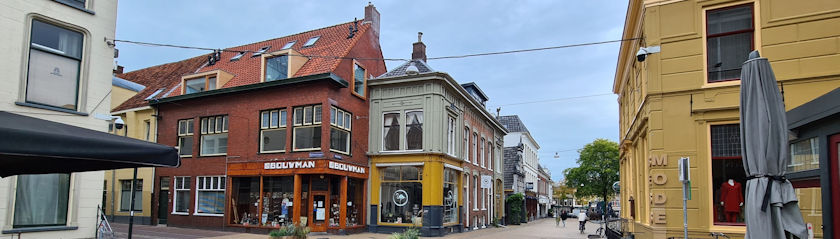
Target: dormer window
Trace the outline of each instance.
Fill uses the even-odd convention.
[[[258,51],[253,53],[251,57],[255,57],[259,56],[263,54],[269,50],[271,46],[266,46],[264,47],[263,47],[259,50]]]
[[[292,47],[297,41],[291,41],[289,42],[282,47],[281,50],[286,49],[288,49]]]
[[[319,41],[320,36],[317,36],[313,37],[308,40],[307,41],[304,45],[303,47],[307,47],[311,46],[315,44],[318,39]]]
[[[366,81],[367,81],[366,74],[366,70],[361,66],[357,63],[354,63],[354,78],[351,84],[351,88],[353,89],[353,93],[358,96],[363,98],[365,97]]]
[[[216,75],[208,75],[202,77],[190,79],[184,81],[184,89],[185,89],[184,93],[187,94],[196,93],[211,90],[217,89],[217,81]]]
[[[269,81],[280,80],[288,78],[289,66],[289,60],[288,55],[280,55],[265,59],[265,81],[267,82]]]

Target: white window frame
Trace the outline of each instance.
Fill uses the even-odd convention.
[[[283,150],[264,150],[264,146],[263,137],[264,132],[269,131],[287,130],[285,134],[288,134],[287,125],[288,111],[284,108],[279,109],[265,110],[260,112],[260,140],[259,144],[260,153],[277,153],[286,152],[286,144]],[[268,122],[264,122],[264,116],[268,116],[269,119]],[[276,112],[277,122],[276,120],[277,125],[274,125],[275,121],[275,114]]]
[[[187,212],[180,212],[176,211],[178,207],[177,204],[178,200],[177,199],[178,191],[187,191],[189,196],[191,188],[191,184],[184,183],[184,179],[192,178],[189,176],[175,176],[173,182],[174,180],[174,185],[170,186],[173,188],[173,195],[172,210],[171,214],[180,215],[189,215],[190,208],[187,205]]]
[[[204,140],[205,136],[226,134],[229,141],[228,128],[228,115],[221,115],[217,116],[201,117],[200,122],[201,129],[200,130],[201,135],[200,140],[199,156],[218,156],[227,155],[227,150],[225,150],[225,153],[215,153],[203,154],[205,145]]]
[[[454,157],[456,155],[455,148],[458,140],[457,139],[455,130],[456,126],[455,119],[452,115],[448,115],[447,128],[447,154]]]
[[[403,150],[402,143],[403,139],[402,138],[402,128],[405,127],[403,116],[400,111],[386,111],[382,113],[381,119],[383,120],[382,123],[381,138],[380,136],[381,142],[381,149],[380,147],[381,152],[397,152]],[[398,145],[397,149],[393,150],[389,150],[385,149],[385,138],[386,134],[385,129],[385,114],[396,114],[398,115],[397,119],[400,123],[397,129],[398,141]]]
[[[462,151],[463,160],[467,162],[470,162],[469,157],[470,147],[469,143],[470,133],[471,132],[468,126],[465,126],[464,129],[464,147]]]
[[[425,137],[425,131],[424,127],[425,123],[423,122],[420,123],[421,133],[421,145],[420,149],[408,149],[408,130],[409,125],[408,118],[408,114],[414,112],[420,112],[424,122],[425,120],[425,114],[423,109],[409,109],[411,110],[406,110],[401,114],[401,118],[404,120],[404,124],[401,127],[400,135],[404,142],[404,146],[403,151],[410,152],[419,152],[424,150],[425,146],[423,142]]]
[[[138,209],[135,205],[134,212],[142,212],[143,210],[142,205],[143,207],[142,198],[142,186],[143,179],[139,177],[136,181],[132,182],[132,179],[124,179],[118,180],[120,187],[119,194],[120,192],[120,204],[118,208],[120,212],[127,212],[131,211],[131,208],[125,209],[122,208],[123,199],[122,195],[123,191],[125,191],[122,187],[124,182],[128,182],[130,186],[128,187],[134,187],[135,195],[135,204],[137,200],[141,201]],[[135,183],[140,182],[142,183],[138,183],[141,188],[137,189]],[[131,207],[130,201],[128,206]],[[130,195],[128,200],[131,200]],[[139,194],[139,198],[137,197]]]
[[[296,146],[296,129],[301,128],[308,128],[322,126],[321,117],[314,117],[316,109],[320,109],[323,107],[320,105],[308,105],[306,106],[302,106],[294,107],[292,112],[293,116],[292,139],[292,151],[296,152],[303,151],[313,151],[320,150],[323,146],[315,148],[305,148],[297,149]],[[302,116],[301,122],[296,122],[297,119],[296,114],[299,109],[303,117]],[[307,110],[309,111],[308,114],[310,114],[307,119]],[[323,130],[317,134],[323,134]],[[310,122],[306,122],[308,118]],[[323,113],[321,110],[321,116]]]
[[[181,151],[180,151],[182,147],[181,142],[181,137],[188,138],[186,137],[191,137],[193,138],[193,142],[192,149],[195,149],[195,145],[196,143],[194,139],[194,119],[185,119],[183,120],[179,120],[178,123],[178,133],[178,143],[177,141],[179,152],[179,156],[182,157],[192,157],[192,151],[185,155],[181,155]],[[193,127],[189,127],[190,123],[193,123]],[[182,127],[185,130],[181,131]]]
[[[225,210],[224,205],[228,205],[223,201],[223,212],[218,214],[212,213],[203,213],[198,211],[199,195],[200,192],[222,192],[224,195],[226,188],[226,177],[223,175],[219,175],[217,176],[197,176],[194,181],[196,190],[194,195],[193,195],[195,199],[193,204],[194,208],[192,215],[201,216],[224,216],[224,212]],[[207,185],[208,185],[207,181],[204,183],[205,187],[203,188],[199,187],[199,182],[203,180],[209,180],[210,186],[208,189]],[[216,179],[218,187],[213,187],[212,183]],[[224,184],[221,182],[225,182]]]
[[[350,88],[352,94],[363,99],[367,98],[368,94],[366,86],[367,86],[367,79],[368,81],[367,74],[367,68],[362,66],[360,63],[354,60],[353,63],[353,80],[351,81]],[[362,92],[360,95],[356,90],[356,86],[357,82],[356,76],[356,72],[359,68],[363,70],[364,71],[361,82],[362,84]]]
[[[480,139],[480,148],[479,157],[480,161],[479,163],[481,168],[486,168],[486,149],[485,147],[486,141],[485,137],[482,136]]]
[[[352,132],[351,128],[352,122],[352,114],[348,112],[341,109],[334,107],[336,106],[331,106],[330,113],[330,127],[332,128],[334,127],[339,130],[344,131],[348,133],[348,139],[346,143],[347,152],[342,151],[333,149],[330,142],[330,151],[344,154],[349,155],[350,153],[352,137]],[[338,115],[342,115],[342,121],[338,123]]]
[[[478,211],[478,199],[477,201],[478,193],[478,183],[479,183],[478,179],[478,175],[473,175],[473,192],[472,196],[473,200],[473,211]]]
[[[474,159],[472,163],[477,166],[479,161],[477,157],[478,139],[478,135],[476,131],[473,131],[472,134],[473,134],[472,147],[472,152],[471,150],[472,158]]]

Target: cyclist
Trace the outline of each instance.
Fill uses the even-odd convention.
[[[584,233],[585,227],[586,222],[588,218],[587,217],[586,212],[582,211],[578,214],[579,228],[581,234]]]

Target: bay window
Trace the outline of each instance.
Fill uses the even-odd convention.
[[[175,177],[175,192],[173,196],[173,213],[183,213],[185,214],[189,212],[190,195],[191,183],[190,177]]]
[[[342,110],[335,107],[331,107],[330,112],[330,130],[331,128],[330,137],[330,147],[331,151],[333,151],[345,154],[350,154],[350,136],[351,130],[352,114],[348,112]]]
[[[189,119],[185,120],[178,120],[178,143],[179,155],[182,157],[191,157],[193,150],[193,145],[194,137],[193,139],[194,123],[194,119]]]
[[[200,156],[208,156],[223,155],[227,153],[228,131],[228,116],[214,116],[212,117],[206,117],[201,119],[201,149]]]
[[[284,109],[274,110],[261,111],[260,138],[260,152],[262,153],[285,152],[287,128],[286,130],[287,122],[286,123],[287,115],[287,111]]]
[[[80,32],[64,28],[39,20],[32,20],[31,33],[26,84],[25,102],[72,110],[77,110],[78,106],[79,86],[82,59],[84,35]]]
[[[299,151],[320,150],[321,146],[321,105],[315,105],[313,106],[309,106],[295,107],[293,112],[293,136],[294,150]]]
[[[381,168],[380,199],[380,222],[391,223],[400,223],[420,225],[422,222],[422,167],[414,166],[394,166],[390,167]]]
[[[226,181],[224,176],[201,176],[196,178],[197,180],[196,199],[196,213],[209,214],[224,214],[225,194],[225,187]]]

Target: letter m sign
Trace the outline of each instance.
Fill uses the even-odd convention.
[[[667,166],[667,155],[665,154],[661,154],[663,155],[651,155],[649,160],[650,166]]]

